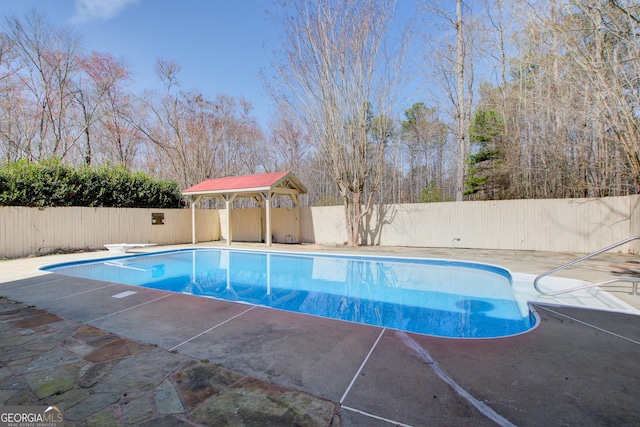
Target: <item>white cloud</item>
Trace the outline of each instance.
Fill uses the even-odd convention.
[[[84,22],[92,20],[108,20],[116,16],[130,5],[138,2],[138,0],[75,0],[75,6],[76,12],[71,22]]]

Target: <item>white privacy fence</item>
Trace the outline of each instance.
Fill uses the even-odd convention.
[[[559,199],[488,201],[453,203],[440,203],[390,206],[381,208],[372,214],[371,229],[366,237],[368,242],[385,245],[480,248],[590,253],[634,235],[640,235],[640,196],[592,199]],[[619,248],[625,252],[631,249],[637,254],[640,247],[637,243],[635,247]]]
[[[371,215],[365,218],[360,243],[368,245],[428,247],[449,247],[546,251],[590,253],[632,236],[640,235],[640,196],[589,199],[551,199],[490,201],[387,205],[375,206]],[[331,206],[294,209],[272,209],[273,242],[290,243],[296,227],[301,227],[300,242],[333,245],[340,245],[347,241],[343,206]],[[264,221],[264,210],[252,209],[244,213],[242,218],[233,210],[233,240],[243,240],[237,238],[241,231],[254,227]],[[243,236],[248,241],[264,241],[264,227],[255,229],[251,236]],[[623,252],[640,253],[640,242],[636,241],[618,248]],[[226,221],[226,211],[220,211],[221,221]]]
[[[592,252],[631,236],[640,235],[640,196],[587,199],[518,200],[389,205],[376,206],[373,213],[365,219],[361,238],[362,244],[387,246],[452,247],[570,252],[585,253]],[[161,245],[191,243],[191,211],[187,209],[135,209],[70,207],[66,208],[50,208],[0,207],[0,257],[12,258],[63,250],[86,249],[101,249],[107,243],[155,243]],[[339,206],[284,209],[276,208],[271,210],[273,242],[282,243],[312,243],[341,246],[347,240],[343,207]],[[232,241],[265,241],[265,209],[232,209]],[[225,210],[196,210],[196,237],[199,242],[225,239],[227,215]],[[640,241],[634,241],[617,249],[623,252],[640,253]]]
[[[150,209],[73,207],[43,208],[12,207],[0,206],[0,257],[10,258],[61,251],[84,249],[104,249],[103,245],[113,243],[155,243],[161,245],[191,242],[191,211],[187,209]],[[197,210],[197,238],[203,242],[220,239],[218,211],[212,210]]]

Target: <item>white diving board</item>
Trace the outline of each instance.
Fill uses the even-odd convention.
[[[155,246],[158,244],[148,244],[128,243],[122,243],[118,244],[105,244],[104,247],[108,249],[112,253],[125,253],[134,248],[143,247]]]

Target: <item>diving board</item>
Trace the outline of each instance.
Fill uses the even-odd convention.
[[[108,249],[112,253],[125,253],[132,249],[140,247],[146,247],[155,246],[158,244],[151,244],[129,243],[121,243],[119,244],[105,244],[104,247]]]

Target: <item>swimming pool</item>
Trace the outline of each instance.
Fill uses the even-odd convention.
[[[512,288],[512,278],[508,270],[493,265],[447,260],[312,254],[284,252],[198,248],[52,265],[42,269],[54,273],[183,293],[269,307],[289,311],[437,336],[457,338],[489,338],[509,336],[525,332],[533,328],[536,322],[533,314],[516,301]]]

